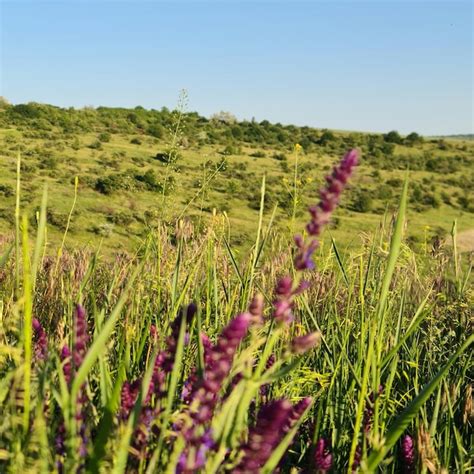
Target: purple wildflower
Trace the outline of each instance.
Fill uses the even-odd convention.
[[[161,407],[159,402],[166,393],[166,378],[173,368],[180,330],[182,322],[182,318],[185,317],[188,325],[194,316],[197,309],[194,304],[190,304],[185,310],[181,311],[171,325],[171,334],[166,340],[166,347],[157,356],[155,360],[151,381],[139,416],[138,425],[134,432],[132,445],[135,450],[143,454],[151,434],[150,428],[154,419],[160,414]],[[123,421],[127,420],[138,396],[141,386],[141,379],[138,379],[131,383],[127,381],[122,385],[121,398],[120,417]],[[150,333],[154,344],[157,338],[156,329],[152,324]]]
[[[354,456],[354,460],[351,467],[353,473],[357,472],[357,470],[359,467],[361,462],[362,456],[362,450],[361,445],[358,445],[356,448],[355,454]]]
[[[333,461],[333,456],[331,450],[331,444],[329,440],[325,438],[320,438],[317,442],[315,447],[314,454],[314,466],[317,473],[323,474],[327,472],[331,469]]]
[[[123,384],[121,392],[121,397],[120,418],[123,420],[127,420],[136,401],[140,388],[141,380],[138,379],[131,383],[127,381]]]
[[[36,360],[40,361],[44,361],[47,357],[48,349],[47,335],[38,319],[34,318],[32,324],[34,332],[34,336],[35,342],[34,351]]]
[[[256,425],[250,429],[247,442],[242,447],[243,455],[241,460],[237,467],[233,469],[234,474],[255,474],[260,472],[261,468],[266,462],[284,435],[284,428],[288,425],[288,421],[293,409],[291,403],[286,400],[275,400],[263,406],[258,413]]]
[[[72,373],[71,352],[68,346],[64,345],[62,348],[60,355],[60,358],[63,364],[63,373],[66,381],[68,385],[70,384],[72,377]]]
[[[75,372],[79,369],[84,359],[87,352],[87,346],[89,339],[87,328],[87,318],[84,308],[78,304],[75,309],[74,326],[74,340],[72,353],[67,345],[63,346],[60,354],[60,358],[63,363],[63,374],[68,385],[70,385]],[[79,454],[83,459],[87,454],[87,444],[88,440],[87,436],[86,417],[85,405],[88,401],[85,382],[80,389],[77,400],[77,410],[75,414],[78,430],[81,440],[81,444],[79,447]],[[65,436],[66,432],[65,427],[64,420],[60,421],[55,442],[56,450],[60,457],[57,462],[58,470],[62,470],[62,458],[65,454]],[[79,471],[85,466],[81,465]]]
[[[276,297],[273,303],[274,310],[273,311],[273,318],[280,323],[287,324],[293,321],[294,317],[292,311],[294,304],[294,297],[302,293],[309,287],[309,283],[303,279],[296,287],[290,276],[286,276],[278,279],[275,289]]]
[[[303,354],[307,352],[313,348],[318,345],[321,339],[321,335],[320,332],[312,332],[305,335],[296,337],[292,340],[291,346],[292,352],[296,354]]]
[[[189,405],[189,414],[193,424],[184,426],[175,425],[176,429],[181,430],[186,440],[186,446],[180,456],[179,467],[181,473],[191,473],[203,466],[205,454],[213,443],[209,438],[211,436],[206,426],[212,418],[215,408],[219,400],[219,393],[225,380],[231,371],[234,356],[241,341],[247,333],[252,317],[251,313],[242,313],[231,320],[221,333],[215,345],[205,350],[205,364],[203,378],[198,378],[195,372],[190,379],[183,395],[184,401]]]
[[[312,403],[312,397],[305,397],[295,404],[293,407],[288,420],[286,431],[292,428],[296,422],[297,422]]]
[[[203,434],[192,441],[193,450],[188,449],[182,452],[179,459],[176,470],[176,474],[193,474],[204,467],[207,459],[206,456],[209,450],[215,449],[215,442],[212,436],[212,432],[208,429]]]
[[[196,410],[193,410],[192,417],[197,423],[203,423],[208,421],[212,416],[214,408],[218,400],[218,394],[226,377],[227,377],[231,369],[234,356],[237,349],[242,339],[247,333],[252,316],[248,313],[242,313],[234,318],[221,333],[216,344],[210,350],[208,361],[205,365],[204,378],[198,381],[193,389],[190,398],[191,404],[196,403]]]
[[[415,448],[413,440],[410,435],[403,435],[401,442],[400,459],[402,467],[402,472],[406,474],[411,474],[415,472]]]
[[[323,227],[329,223],[331,215],[339,202],[340,196],[353,172],[358,163],[358,152],[355,150],[350,150],[343,158],[339,165],[335,167],[331,175],[326,176],[327,186],[320,191],[320,203],[309,208],[311,219],[306,228],[308,233],[312,238],[306,241],[299,235],[295,236],[295,242],[298,250],[294,260],[294,265],[297,270],[310,270],[314,268],[314,263],[311,256],[319,245],[317,238],[321,233]]]
[[[73,348],[73,357],[74,363],[76,370],[80,367],[87,351],[87,344],[89,340],[89,336],[87,330],[87,319],[85,311],[83,307],[78,303],[75,310],[75,336]]]
[[[248,309],[249,313],[253,316],[253,323],[257,324],[261,324],[263,320],[264,302],[264,297],[260,294],[256,294],[253,298],[250,304]]]

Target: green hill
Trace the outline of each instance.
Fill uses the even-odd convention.
[[[382,222],[385,212],[389,217],[396,204],[406,168],[410,169],[409,241],[420,248],[434,237],[443,237],[457,218],[460,231],[474,229],[474,190],[473,142],[465,140],[425,139],[414,133],[402,138],[396,131],[383,134],[343,132],[252,121],[237,121],[231,114],[221,113],[209,119],[192,112],[157,110],[114,108],[65,109],[36,103],[11,105],[4,101],[0,106],[0,232],[8,237],[14,230],[17,155],[21,155],[21,206],[29,211],[30,221],[34,226],[44,184],[48,184],[49,221],[48,238],[50,242],[58,242],[65,230],[74,198],[74,182],[78,177],[77,202],[73,212],[67,245],[98,246],[102,239],[108,252],[133,249],[149,228],[163,223],[173,227],[178,217],[186,218],[196,233],[209,218],[219,219],[224,227],[229,225],[230,241],[244,249],[255,232],[263,176],[266,176],[265,212],[267,220],[276,207],[275,221],[278,228],[291,228],[294,211],[299,225],[306,219],[305,207],[317,199],[317,189],[332,166],[348,148],[358,147],[362,154],[362,163],[350,190],[345,196],[327,238],[333,235],[342,246],[354,244]],[[296,204],[295,199],[295,167],[296,161]]]

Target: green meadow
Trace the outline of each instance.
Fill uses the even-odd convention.
[[[64,109],[40,104],[0,105],[0,472],[11,473],[269,474],[274,473],[470,473],[474,465],[472,262],[474,218],[474,143],[466,138],[421,137],[417,134],[343,132],[250,121],[238,121],[227,112],[208,118],[185,111],[184,98],[175,111],[109,108]]]

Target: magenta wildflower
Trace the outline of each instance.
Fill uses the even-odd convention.
[[[121,392],[121,397],[120,418],[123,420],[127,420],[136,401],[139,393],[141,384],[141,380],[138,379],[131,383],[127,381],[123,384]]]
[[[292,410],[288,419],[288,423],[286,429],[287,430],[291,429],[294,425],[301,417],[311,404],[313,399],[310,397],[305,397],[298,402],[293,406]]]
[[[70,384],[72,377],[73,367],[72,369],[71,352],[68,345],[64,345],[62,348],[60,355],[60,359],[63,364],[63,373],[66,381],[68,385]]]
[[[187,449],[181,453],[176,469],[176,474],[194,474],[204,467],[207,459],[206,456],[209,450],[215,449],[215,442],[212,436],[211,430],[206,430],[204,434],[193,441],[193,449]]]
[[[362,456],[362,450],[361,445],[358,445],[356,448],[354,459],[354,460],[351,467],[353,473],[357,472],[357,470],[359,467],[361,462]]]
[[[87,329],[87,319],[85,311],[83,307],[79,303],[75,309],[75,326],[73,350],[73,357],[74,363],[76,370],[80,367],[87,351],[87,344],[89,340],[89,337]]]
[[[333,456],[331,450],[331,444],[329,440],[325,438],[320,438],[317,442],[315,447],[314,454],[314,466],[317,473],[322,474],[326,473],[331,469],[333,462]]]
[[[231,320],[229,324],[224,329],[219,337],[217,342],[210,350],[209,357],[204,370],[204,378],[198,381],[193,389],[190,398],[191,404],[196,404],[196,410],[193,410],[192,417],[197,423],[203,423],[210,420],[215,406],[218,400],[218,394],[226,377],[229,375],[235,353],[242,339],[247,333],[252,316],[248,313],[242,313]]]
[[[302,293],[309,287],[309,283],[303,279],[295,288],[293,281],[288,275],[279,279],[275,288],[276,297],[273,303],[273,316],[277,322],[287,324],[293,321],[294,317],[292,311],[294,304],[294,297]]]
[[[86,355],[89,338],[87,327],[87,318],[84,308],[79,304],[75,307],[73,348],[72,353],[67,345],[63,346],[60,354],[60,358],[63,364],[63,374],[68,385],[70,385],[75,372],[79,369]],[[87,449],[88,437],[87,439],[86,413],[85,406],[88,401],[85,382],[81,387],[78,396],[77,401],[75,417],[81,441],[79,448],[79,454],[83,459],[87,454]],[[59,425],[55,442],[57,454],[61,457],[57,462],[58,470],[63,471],[62,458],[65,454],[65,435],[66,433],[64,421],[62,419]],[[81,465],[79,471],[85,466]]]
[[[147,444],[152,433],[150,428],[155,418],[159,415],[161,408],[160,401],[166,394],[166,378],[173,368],[180,330],[183,316],[188,326],[197,311],[195,304],[190,304],[185,310],[181,311],[171,325],[171,334],[166,340],[166,346],[157,356],[155,360],[151,381],[139,416],[138,425],[134,432],[132,446],[137,451],[143,453],[147,446]],[[140,378],[132,382],[127,381],[122,385],[121,398],[120,417],[123,421],[127,420],[136,401],[141,387],[142,380]],[[156,329],[153,325],[150,334],[154,342],[156,342]]]
[[[203,378],[198,378],[196,373],[192,374],[191,380],[182,396],[189,407],[189,414],[193,425],[175,426],[176,429],[181,430],[186,440],[186,446],[180,457],[180,472],[187,473],[195,472],[200,466],[204,465],[206,452],[213,444],[212,437],[207,426],[213,415],[215,407],[219,401],[219,393],[225,380],[229,375],[232,367],[234,356],[241,341],[246,335],[253,316],[249,313],[242,313],[231,320],[221,333],[215,345],[205,350],[205,364]]]
[[[313,348],[318,345],[321,339],[321,332],[312,332],[305,335],[296,337],[292,340],[291,346],[292,352],[296,354],[303,354],[307,352]]]
[[[242,447],[243,456],[238,466],[233,469],[233,474],[258,474],[270,456],[284,435],[284,430],[292,413],[293,408],[290,402],[286,400],[275,400],[263,406],[258,413],[256,425],[250,429],[247,442]]]
[[[35,341],[34,351],[36,360],[40,361],[44,361],[47,357],[48,349],[47,335],[38,319],[34,318],[32,322],[34,333],[34,343]]]
[[[350,150],[343,158],[339,165],[333,169],[332,175],[326,176],[327,186],[320,191],[320,203],[309,208],[311,219],[305,228],[311,237],[307,242],[299,235],[295,236],[295,242],[298,249],[297,253],[294,259],[294,265],[297,270],[310,270],[314,268],[314,264],[312,256],[319,244],[317,238],[321,233],[323,227],[329,223],[331,215],[339,202],[340,196],[353,172],[358,163],[358,152],[355,150]]]
[[[409,435],[404,435],[401,441],[400,458],[402,470],[403,473],[407,474],[411,474],[415,472],[415,448],[413,438]]]
[[[250,304],[248,309],[249,313],[253,316],[253,323],[257,324],[261,324],[263,320],[264,302],[264,297],[260,294],[256,294],[253,298]]]

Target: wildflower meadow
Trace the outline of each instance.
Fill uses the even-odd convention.
[[[238,259],[219,215],[214,213],[199,233],[188,232],[189,222],[180,217],[174,228],[163,224],[151,228],[132,252],[115,253],[112,259],[102,259],[100,250],[65,248],[73,215],[69,215],[62,242],[53,252],[46,250],[48,231],[48,188],[32,222],[22,211],[22,174],[18,165],[14,239],[3,241],[0,267],[0,471],[8,473],[242,473],[431,473],[472,471],[474,438],[471,263],[458,251],[456,222],[448,238],[416,253],[406,242],[406,217],[411,174],[408,170],[398,190],[398,205],[393,213],[386,212],[375,231],[349,253],[341,252],[334,239],[325,247],[320,240],[365,157],[352,148],[333,166],[309,211],[305,228],[294,222],[292,238],[274,228],[274,214],[267,208],[265,177],[261,183],[253,243],[245,258]]]

